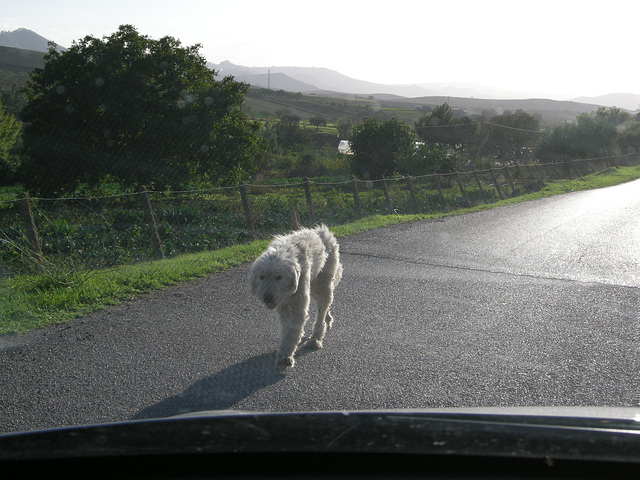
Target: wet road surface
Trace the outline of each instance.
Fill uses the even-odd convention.
[[[75,321],[17,337],[0,339],[0,433],[168,416],[201,410],[300,411],[351,409],[500,406],[640,406],[640,181],[611,188],[581,192],[466,215],[389,227],[340,239],[344,273],[332,310],[336,320],[320,351],[299,351],[293,370],[273,366],[277,337],[276,315],[250,297],[246,283],[249,265],[183,285],[147,295]]]

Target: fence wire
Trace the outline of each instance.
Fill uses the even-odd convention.
[[[29,272],[48,267],[90,269],[133,263],[163,257],[215,249],[318,223],[333,225],[345,224],[367,216],[418,213],[435,213],[484,204],[540,190],[547,181],[579,177],[612,166],[639,164],[638,154],[547,164],[513,165],[490,169],[374,180],[342,179],[331,182],[304,181],[269,185],[250,184],[215,189],[167,192],[149,191],[94,197],[56,198],[17,198],[0,201],[0,274]],[[157,244],[150,235],[154,228]],[[35,239],[30,237],[30,228],[34,230]]]

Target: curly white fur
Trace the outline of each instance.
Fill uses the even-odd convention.
[[[342,277],[342,267],[339,257],[339,246],[333,234],[323,224],[313,229],[302,229],[285,236],[276,236],[267,249],[256,259],[251,268],[249,278],[251,293],[261,300],[270,309],[276,309],[280,323],[280,342],[276,357],[276,365],[293,366],[295,362],[293,356],[297,347],[301,340],[308,313],[311,296],[315,299],[317,304],[317,315],[312,335],[305,345],[312,348],[321,348],[326,331],[330,327],[333,320],[329,308],[333,301],[333,292]]]

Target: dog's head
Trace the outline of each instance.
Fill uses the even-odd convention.
[[[268,309],[273,309],[287,297],[293,294],[297,291],[300,274],[300,268],[297,262],[292,261],[271,253],[265,252],[252,265],[249,276],[249,282],[251,293],[264,302]]]

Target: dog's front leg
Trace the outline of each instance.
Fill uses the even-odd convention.
[[[298,302],[284,306],[279,310],[280,322],[280,342],[276,357],[276,365],[291,367],[295,364],[293,356],[301,340],[307,315],[309,302],[309,298],[302,295]]]
[[[289,367],[293,367],[295,363],[294,357],[293,356],[302,336],[303,328],[303,322],[296,324],[285,323],[281,321],[280,330],[280,344],[276,356],[276,365]]]

